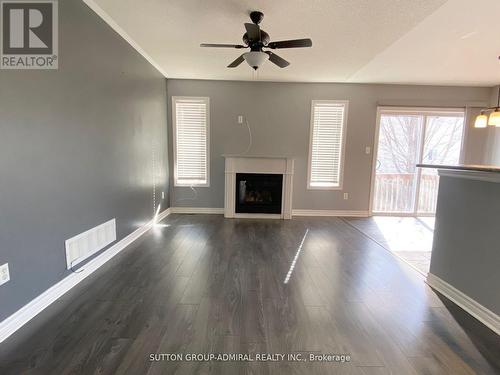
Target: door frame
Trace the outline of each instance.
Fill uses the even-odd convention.
[[[378,147],[380,132],[380,123],[381,115],[385,113],[404,113],[412,115],[429,115],[446,112],[453,113],[461,113],[464,117],[464,123],[462,133],[459,159],[459,163],[463,163],[464,153],[464,149],[467,126],[467,107],[422,107],[400,106],[377,106],[376,117],[376,126],[372,149],[372,168],[370,184],[369,205],[369,216],[374,216],[373,207],[374,192],[375,190],[376,170]],[[384,213],[376,212],[377,216],[416,217],[416,211],[410,213]],[[421,173],[419,167],[417,170],[417,186],[417,190]],[[420,217],[433,217],[433,214],[421,214]],[[425,138],[426,125],[424,122],[422,134]],[[420,158],[422,154],[424,143],[421,141],[420,154]]]

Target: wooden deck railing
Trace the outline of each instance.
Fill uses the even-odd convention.
[[[414,179],[417,177],[413,174],[376,173],[373,212],[413,212],[412,208],[414,197]],[[420,185],[420,193],[418,207],[418,212],[422,213],[431,214],[435,213],[439,180],[438,175],[432,175],[422,174]]]

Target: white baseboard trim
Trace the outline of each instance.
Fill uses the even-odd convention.
[[[300,209],[292,209],[292,216],[307,216],[330,217],[368,217],[370,212],[366,211],[341,210],[322,210]]]
[[[0,323],[0,343],[5,340],[46,308],[78,284],[127,247],[152,228],[154,222],[150,221],[113,245],[95,258],[84,265],[78,273],[72,273],[51,287]],[[156,222],[159,222],[171,213],[171,209],[167,209],[157,215]]]
[[[368,217],[370,212],[366,211],[334,210],[321,210],[299,209],[292,209],[292,216],[320,216],[343,217]],[[170,213],[185,214],[224,214],[224,208],[195,207],[170,207]],[[241,217],[246,217],[259,218],[258,215],[251,215],[245,216],[245,214],[237,214]],[[271,218],[270,215],[260,215],[264,218]]]
[[[166,209],[160,213],[158,215],[156,219],[156,223],[158,223],[162,221],[165,218],[172,213],[171,208],[168,208]]]
[[[445,296],[492,330],[497,334],[500,335],[500,316],[496,314],[465,294],[437,276],[431,273],[429,273],[426,280],[427,284]]]
[[[171,213],[186,214],[224,214],[224,208],[219,208],[199,207],[170,207]]]

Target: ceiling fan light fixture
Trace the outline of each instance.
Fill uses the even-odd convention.
[[[269,59],[269,55],[264,52],[258,51],[251,51],[244,54],[243,53],[243,57],[250,67],[251,67],[256,70],[266,61]]]

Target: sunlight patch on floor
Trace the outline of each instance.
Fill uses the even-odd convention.
[[[375,216],[370,218],[354,219],[348,221],[359,230],[377,242],[382,246],[407,262],[422,273],[427,274],[429,270],[432,247],[435,218],[431,217],[393,217]]]

